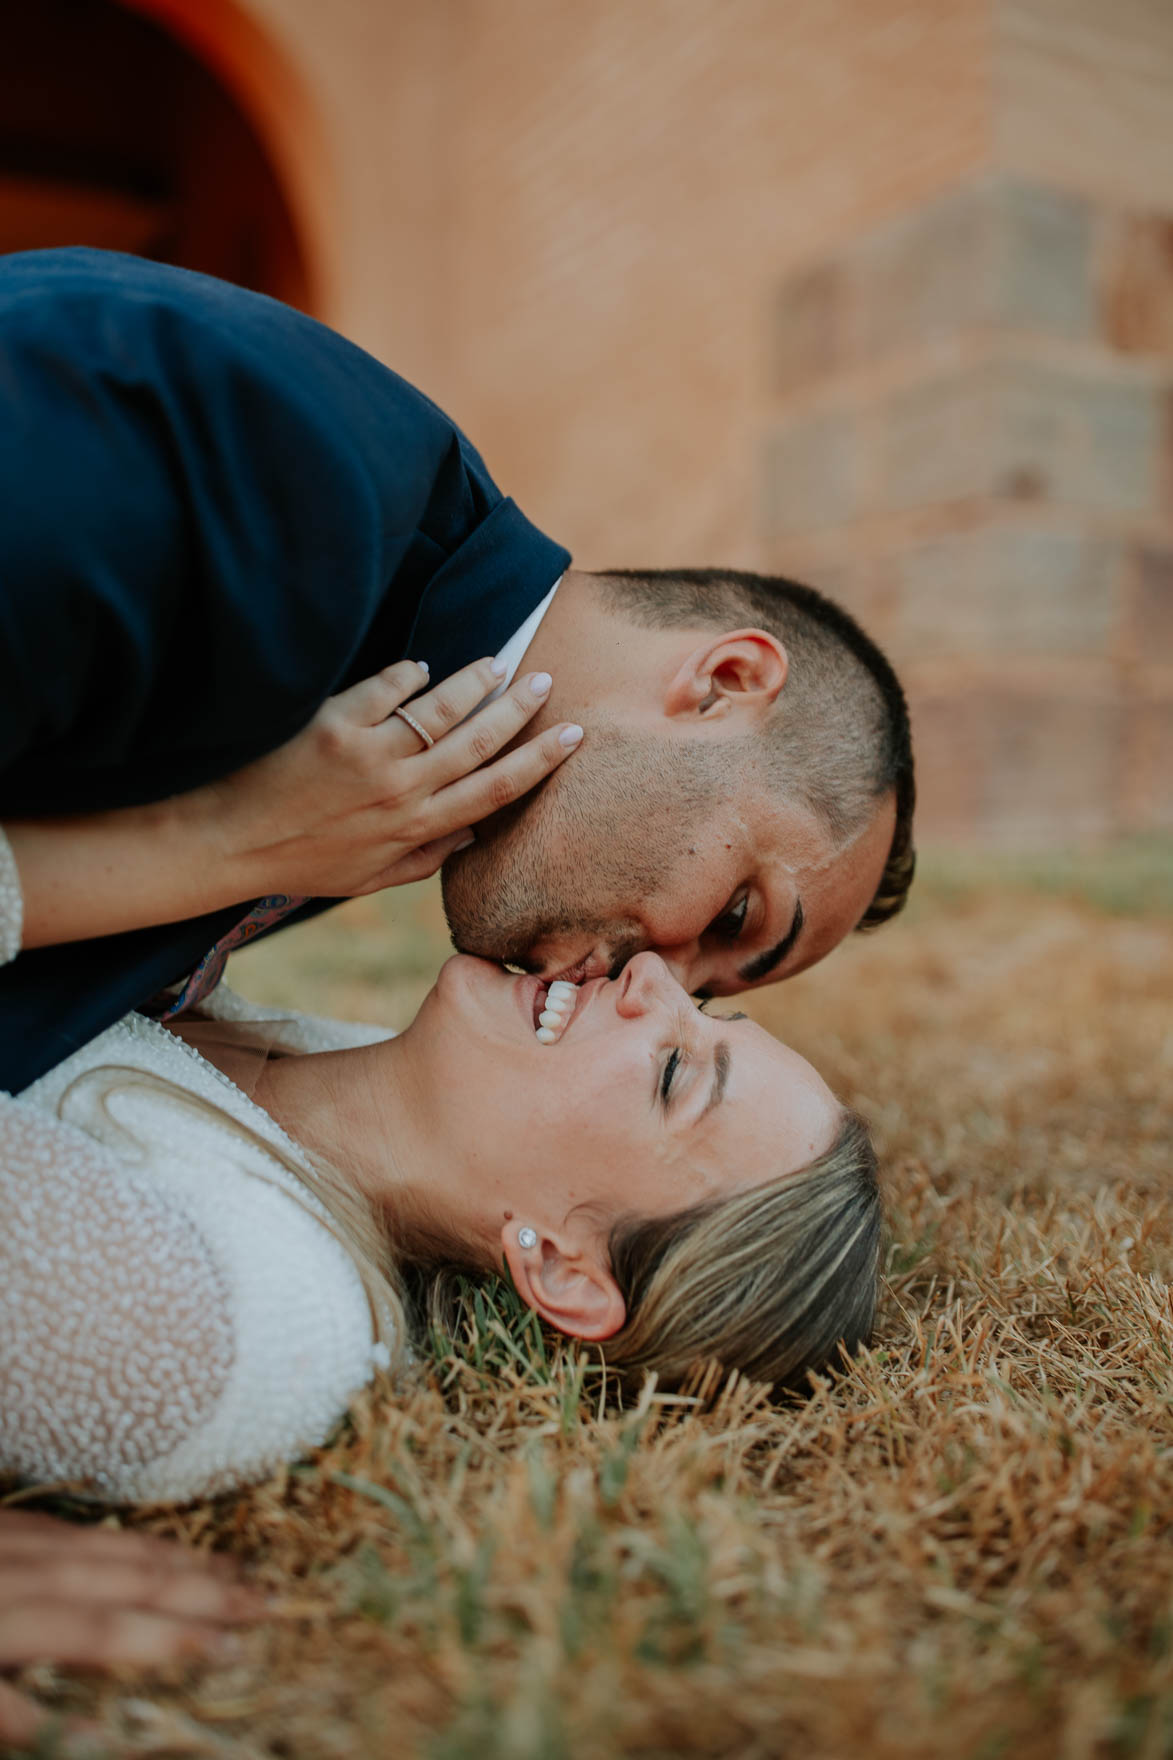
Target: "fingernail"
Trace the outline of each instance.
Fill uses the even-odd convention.
[[[422,660],[417,660],[416,663],[426,676],[430,677],[430,669],[428,663]]]
[[[502,656],[498,656],[490,662],[490,670],[495,677],[502,677],[506,674],[508,667],[506,659]]]
[[[558,737],[561,744],[568,749],[576,746],[582,740],[584,732],[583,728],[576,724],[569,724],[560,730]]]
[[[470,830],[464,836],[462,840],[453,845],[451,853],[455,853],[468,847],[475,842],[475,834]]]
[[[532,693],[538,697],[542,697],[548,693],[552,684],[551,675],[545,672],[539,672],[532,675],[528,682]]]
[[[219,1635],[208,1644],[208,1650],[211,1655],[227,1660],[239,1660],[245,1653],[243,1641],[233,1633]]]

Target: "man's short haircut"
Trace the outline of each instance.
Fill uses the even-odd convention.
[[[605,570],[595,576],[611,608],[644,628],[756,626],[775,636],[788,651],[790,669],[771,737],[770,762],[774,786],[797,796],[822,819],[838,842],[858,831],[889,790],[895,794],[896,824],[880,885],[857,927],[864,930],[883,923],[903,909],[916,866],[912,832],[915,782],[908,711],[903,690],[888,659],[845,609],[815,589],[781,576],[707,568],[660,570]]]

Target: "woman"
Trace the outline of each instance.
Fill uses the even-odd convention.
[[[551,1326],[596,1344],[623,1375],[653,1370],[669,1385],[712,1356],[758,1379],[792,1384],[868,1334],[875,1300],[879,1204],[867,1135],[806,1062],[742,1016],[703,1016],[653,953],[633,959],[620,976],[549,997],[541,982],[462,955],[449,960],[412,1025],[400,1036],[293,1016],[262,1025],[255,1010],[219,992],[215,1019],[178,1019],[171,1028],[132,1014],[1,1109],[0,1132],[8,1145],[0,1180],[10,1225],[0,1251],[9,1326],[0,1367],[0,1467],[28,1478],[84,1480],[112,1499],[188,1499],[250,1480],[325,1437],[358,1386],[405,1355],[411,1330],[395,1264],[496,1273],[504,1262],[520,1297]]]

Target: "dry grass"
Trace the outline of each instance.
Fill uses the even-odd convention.
[[[1019,874],[1014,888],[931,875],[909,919],[844,949],[817,972],[754,1000],[755,1013],[810,1056],[875,1122],[889,1168],[890,1294],[873,1354],[801,1406],[779,1410],[735,1386],[707,1413],[649,1396],[634,1411],[609,1408],[596,1370],[546,1345],[511,1303],[483,1304],[459,1353],[444,1353],[425,1388],[364,1399],[330,1447],[249,1494],[187,1511],[140,1513],[143,1525],[239,1553],[285,1601],[281,1615],[249,1637],[240,1664],[144,1687],[41,1681],[64,1702],[100,1708],[116,1753],[604,1760],[611,1756],[987,1757],[1154,1760],[1173,1753],[1173,1220],[1170,1215],[1173,941],[1168,885],[1125,863],[1079,874]],[[432,967],[418,952],[437,915],[431,894],[352,906],[337,920],[257,949],[236,976],[254,994],[395,1021],[409,1012]],[[400,980],[404,936],[387,933],[383,914],[411,919],[415,968]]]

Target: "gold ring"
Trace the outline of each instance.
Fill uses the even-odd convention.
[[[423,741],[425,748],[431,748],[435,742],[433,738],[421,724],[403,707],[398,707],[391,712],[400,717],[419,737]]]

